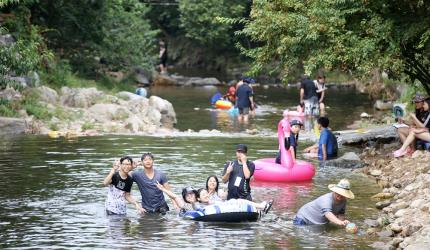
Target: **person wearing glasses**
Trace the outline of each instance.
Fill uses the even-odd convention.
[[[146,153],[142,155],[141,160],[143,165],[143,169],[138,169],[132,173],[133,181],[137,183],[141,194],[142,202],[142,206],[146,214],[147,213],[157,213],[164,214],[169,211],[169,207],[166,202],[163,193],[163,191],[158,188],[157,185],[158,184],[162,185],[165,189],[171,191],[168,181],[167,176],[163,172],[159,170],[154,168],[154,156],[150,153]],[[180,209],[175,199],[171,198],[173,205],[176,209]]]
[[[133,162],[132,158],[126,156],[114,162],[111,170],[104,180],[103,185],[109,187],[108,194],[106,199],[105,204],[106,211],[108,215],[126,215],[126,201],[134,205],[139,213],[144,213],[143,209],[130,193],[133,182],[131,177],[128,174],[131,170],[133,166]]]

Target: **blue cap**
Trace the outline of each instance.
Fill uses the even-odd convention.
[[[253,84],[254,82],[255,84],[255,80],[253,78],[249,77],[243,77],[242,80],[244,82]]]

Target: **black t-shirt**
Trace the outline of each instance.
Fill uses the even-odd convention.
[[[419,117],[417,116],[418,119],[423,123],[425,127],[430,129],[430,112],[423,111],[421,112]]]
[[[253,92],[251,88],[247,83],[244,83],[237,89],[236,93],[237,99],[237,107],[240,108],[249,108],[251,105],[249,98],[249,97],[253,95]]]
[[[119,173],[120,172],[116,172],[112,177],[112,180],[111,185],[113,185],[118,189],[126,192],[130,192],[133,183],[133,179],[129,176],[128,175],[126,179],[122,179],[122,178]]]
[[[250,178],[246,179],[244,177],[243,169],[243,165],[239,164],[238,160],[235,160],[233,164],[233,170],[230,174],[228,185],[228,193],[227,200],[232,199],[240,199],[238,198],[252,200],[251,195],[250,180],[254,173],[255,167],[254,163],[248,160],[247,165],[250,171]],[[229,164],[227,163],[224,168],[223,175],[226,173],[227,168]]]
[[[301,87],[300,85],[301,90],[303,87],[304,91],[304,100],[310,99],[310,98],[314,96],[317,97],[317,90],[315,84],[312,80],[308,79],[301,81]]]

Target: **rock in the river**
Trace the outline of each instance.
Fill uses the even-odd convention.
[[[220,85],[221,83],[218,79],[211,77],[212,78],[207,78],[191,77],[193,78],[189,78],[185,83],[186,86],[197,86],[214,85]]]
[[[377,194],[372,196],[371,198],[374,199],[388,199],[393,197],[394,195],[390,193],[379,193]]]
[[[390,205],[391,203],[391,201],[389,200],[384,200],[386,201],[381,201],[376,203],[375,205],[377,209],[382,209]]]
[[[27,128],[27,124],[25,120],[20,118],[19,118],[0,117],[0,135],[4,135],[21,134],[25,133],[25,132]]]
[[[326,166],[332,166],[342,168],[359,168],[363,166],[363,164],[360,159],[360,157],[356,154],[352,152],[347,152],[349,153],[345,153],[343,156],[336,159],[326,161]]]
[[[158,86],[169,86],[178,85],[178,82],[173,78],[167,75],[157,74],[159,75],[156,75],[152,83],[153,85]]]
[[[373,170],[370,172],[370,175],[376,177],[381,175],[382,173],[382,171],[377,169]]]
[[[387,103],[387,101],[377,100],[374,105],[375,108],[379,110],[391,110],[393,107],[393,103],[388,101]]]

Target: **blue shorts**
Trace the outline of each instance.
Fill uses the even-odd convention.
[[[302,219],[298,217],[295,217],[293,220],[293,224],[296,225],[307,225],[307,223]]]

